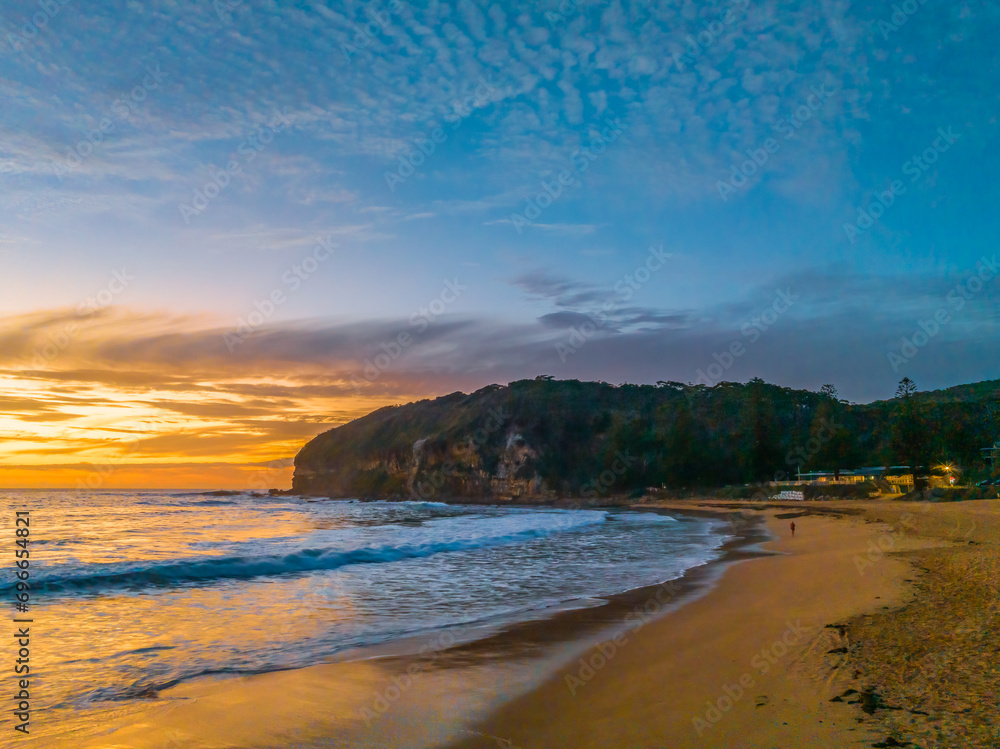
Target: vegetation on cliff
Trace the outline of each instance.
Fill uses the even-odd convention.
[[[456,497],[579,496],[589,497],[642,491],[645,487],[692,488],[790,478],[801,471],[877,465],[924,465],[947,462],[984,469],[981,450],[1000,437],[1000,380],[922,394],[906,379],[893,399],[858,405],[839,400],[832,385],[815,392],[785,388],[754,379],[745,384],[724,382],[712,387],[661,381],[655,386],[555,380],[545,376],[398,406],[386,407],[315,437],[296,456],[293,492],[318,495],[441,498]]]

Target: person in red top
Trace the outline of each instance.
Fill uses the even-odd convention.
[[[793,520],[790,524],[791,533],[794,538],[794,536],[796,527],[794,522]]]

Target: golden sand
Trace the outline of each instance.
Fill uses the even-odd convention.
[[[419,664],[419,675],[385,713],[368,725],[358,716],[415,662],[413,658],[337,663],[252,677],[182,685],[76,746],[133,748],[298,746],[375,747],[441,746],[537,749],[735,747],[766,748],[908,746],[958,748],[1000,746],[997,685],[1000,680],[1000,503],[985,501],[935,505],[873,500],[777,504],[688,501],[659,506],[722,513],[738,526],[760,516],[777,539],[762,546],[773,553],[730,564],[713,589],[658,618],[635,620],[630,628],[571,659],[542,682],[540,659],[466,657],[458,648],[449,660]]]
[[[925,548],[940,543],[889,531],[888,526],[866,522],[863,516],[805,515],[788,519],[786,510],[762,510],[777,541],[764,546],[781,554],[752,560],[731,566],[714,591],[630,635],[629,640],[581,687],[569,677],[579,677],[581,665],[564,670],[536,691],[505,706],[483,726],[483,733],[508,738],[517,747],[657,747],[866,747],[887,737],[879,715],[865,715],[850,698],[835,703],[830,700],[858,685],[840,628],[826,626],[901,605],[912,596],[914,588],[905,582],[909,568],[905,562],[874,549],[890,535],[893,550]],[[495,742],[471,739],[460,743],[462,748],[497,746]],[[870,557],[876,561],[861,571],[856,560]],[[793,539],[788,528],[793,518],[798,528]],[[713,505],[720,511],[731,512],[731,504]],[[793,513],[809,509],[802,503],[796,503]],[[696,503],[678,503],[674,507],[693,507]],[[583,657],[586,665],[596,650]]]
[[[859,672],[866,688],[878,695],[885,708],[875,711],[892,737],[900,743],[909,742],[924,748],[1000,747],[1000,502],[988,500],[945,504],[880,503],[868,511],[869,516],[887,521],[906,534],[949,540],[949,547],[902,555],[913,567],[916,593],[906,606],[876,617],[856,617],[849,624],[851,666]]]

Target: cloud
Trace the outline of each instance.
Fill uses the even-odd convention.
[[[608,292],[590,284],[575,281],[544,271],[523,273],[511,280],[512,285],[518,287],[531,298],[549,301],[557,306],[568,308],[604,301],[608,296]]]
[[[643,307],[625,306],[623,302],[632,297],[632,288],[602,288],[591,284],[579,282],[544,271],[521,274],[510,282],[525,292],[529,298],[549,302],[560,310],[542,315],[538,320],[544,327],[569,330],[584,325],[597,328],[594,334],[599,336],[619,333],[629,330],[677,329],[690,326],[694,319],[688,311],[664,310]]]
[[[921,5],[902,31],[886,38],[878,28],[887,8],[848,0],[573,4],[534,6],[454,0],[431,4],[311,3],[297,8],[241,3],[220,14],[212,3],[113,0],[92,7],[71,3],[23,49],[6,54],[0,87],[2,260],[12,287],[0,333],[0,431],[14,450],[104,455],[141,436],[152,450],[234,460],[246,451],[286,458],[308,432],[392,402],[544,373],[611,380],[691,379],[771,308],[780,289],[799,297],[724,374],[737,379],[758,374],[793,385],[835,380],[850,398],[876,397],[897,375],[885,355],[936,310],[991,242],[989,146],[996,131],[996,97],[986,96],[1000,10],[986,3]],[[359,243],[341,254],[328,295],[318,282],[281,311],[301,319],[260,326],[232,351],[224,342],[233,320],[215,315],[275,285],[273,263],[329,234]],[[907,367],[929,385],[993,374],[997,303],[993,285],[970,300]],[[949,123],[962,132],[960,143],[853,246],[839,227]],[[482,290],[419,332],[400,311],[407,293],[464,267]],[[683,264],[629,298],[611,280],[625,251],[649,242],[670,244]],[[71,309],[41,309],[93,294],[94,268],[117,268],[143,264],[125,300],[135,309],[106,309],[83,318]],[[566,168],[575,178],[525,233],[513,232],[509,218]],[[773,137],[781,147],[725,202],[717,186]],[[241,168],[189,225],[178,212],[234,158]],[[589,324],[595,327],[584,344],[562,359],[556,349]],[[4,44],[29,18],[16,11],[0,20]],[[263,127],[278,110],[289,123],[265,143]],[[622,123],[621,138],[600,142],[609,118]],[[390,191],[385,178],[408,165],[411,175]],[[807,106],[812,89],[833,91],[818,109]],[[150,67],[165,74],[156,87],[143,88]],[[804,107],[810,110],[786,138],[782,130]],[[362,293],[349,284],[379,279]],[[395,353],[404,331],[413,343]]]
[[[800,146],[816,153],[841,153],[854,121],[865,116],[864,75],[854,61],[866,27],[839,3],[782,5],[780,21],[774,4],[749,4],[688,62],[679,65],[672,55],[689,51],[688,38],[713,27],[735,5],[728,0],[701,3],[698,7],[621,3],[595,15],[579,7],[556,19],[542,10],[498,9],[486,14],[464,0],[427,9],[409,5],[396,12],[385,9],[384,25],[358,36],[371,22],[363,3],[267,13],[246,5],[221,19],[211,5],[184,7],[184,29],[165,37],[149,19],[169,24],[180,9],[160,2],[143,9],[123,1],[88,10],[87,32],[71,23],[41,34],[32,50],[52,56],[44,76],[18,58],[4,89],[11,135],[3,167],[30,177],[19,189],[32,194],[53,183],[51,166],[104,118],[117,125],[59,188],[86,196],[97,185],[97,210],[138,182],[157,183],[143,212],[184,199],[206,164],[220,164],[277,109],[285,111],[291,125],[248,171],[243,189],[266,190],[269,181],[300,204],[354,199],[359,193],[342,164],[361,158],[385,167],[439,125],[463,141],[462,170],[449,171],[450,157],[434,156],[432,172],[448,182],[445,203],[460,200],[471,168],[499,193],[535,188],[540,172],[566,167],[574,150],[587,145],[610,113],[629,123],[627,139],[605,158],[629,169],[604,178],[618,184],[651,167],[659,171],[658,190],[712,195],[714,182],[704,175],[725,173],[734,156],[761,142],[779,116],[808,93],[809,83],[829,82],[844,95],[798,134]],[[127,99],[152,65],[162,70],[163,80],[136,102]],[[556,233],[593,231],[587,223],[546,221],[541,228]],[[451,128],[457,104],[478,92],[485,97]],[[62,80],[64,93],[59,100],[46,95],[50,76]],[[108,47],[95,55],[87,39],[101,33]],[[806,55],[813,57],[814,76],[796,73]],[[317,59],[327,61],[336,75],[315,75]],[[804,162],[786,158],[785,170],[808,172]],[[255,96],[247,96],[247,80],[255,81]]]
[[[967,302],[902,372],[894,369],[886,354],[948,302],[948,295],[969,273],[944,279],[916,276],[874,277],[833,268],[788,274],[756,289],[739,302],[728,302],[694,313],[620,304],[600,317],[588,307],[604,298],[602,288],[549,273],[526,274],[512,282],[536,301],[554,307],[534,323],[518,324],[498,318],[443,316],[421,329],[404,319],[358,322],[313,319],[260,327],[230,355],[222,339],[229,330],[206,317],[142,314],[111,308],[84,317],[63,309],[5,319],[0,326],[0,427],[7,464],[158,461],[244,463],[291,458],[310,437],[381,406],[548,373],[560,377],[622,382],[695,381],[711,367],[726,363],[713,379],[742,381],[755,376],[799,388],[834,382],[845,397],[862,400],[889,396],[903,373],[928,389],[993,375],[1000,363],[996,345],[995,311],[1000,291],[991,285]],[[5,474],[40,485],[50,481],[37,472]],[[53,341],[59,342],[52,357],[37,359]],[[738,357],[726,358],[736,342],[744,348]],[[405,348],[397,343],[403,331],[411,336]],[[837,303],[852,293],[853,304]],[[789,304],[775,305],[782,293]]]
[[[601,225],[596,224],[574,223],[546,223],[534,222],[528,225],[531,228],[540,230],[554,235],[575,236],[584,236],[594,234]],[[486,226],[496,225],[508,225],[513,226],[513,222],[508,218],[483,222]]]
[[[723,302],[698,312],[625,305],[614,291],[545,271],[516,276],[511,283],[535,301],[553,306],[532,325],[495,318],[444,315],[427,325],[415,326],[406,318],[356,322],[315,319],[261,326],[229,353],[223,337],[233,331],[204,317],[136,314],[113,308],[82,319],[66,309],[8,319],[0,328],[0,366],[5,376],[78,388],[82,385],[174,394],[169,399],[145,397],[133,402],[191,417],[264,418],[307,400],[345,398],[358,394],[357,382],[381,393],[399,395],[437,386],[438,378],[459,378],[473,386],[483,377],[530,376],[550,367],[557,345],[571,328],[596,320],[600,333],[573,361],[588,360],[587,349],[616,351],[617,366],[643,371],[652,360],[677,370],[671,376],[683,380],[683,362],[711,356],[711,349],[745,337],[741,329],[770,310],[785,308],[759,337],[792,342],[785,381],[796,382],[806,361],[828,361],[827,351],[863,347],[883,358],[896,337],[910,333],[948,303],[948,295],[970,272],[954,273],[950,278],[910,275],[882,277],[829,268],[790,273],[752,290],[739,302]],[[995,326],[993,316],[1000,292],[990,284],[955,312],[934,343],[974,346],[985,345]],[[77,328],[50,360],[33,359],[75,322]],[[189,390],[211,394],[210,400],[170,404]],[[364,377],[364,368],[377,360],[381,363],[376,377]],[[395,343],[406,332],[412,341],[405,349]],[[25,394],[8,394],[23,408]],[[76,391],[73,398],[90,398],[88,392]],[[841,362],[835,370],[852,369]]]

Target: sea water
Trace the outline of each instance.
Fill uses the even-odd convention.
[[[249,674],[316,664],[350,650],[469,626],[536,617],[553,608],[591,605],[603,596],[670,580],[719,556],[726,537],[721,521],[633,511],[346,501],[299,497],[221,496],[175,492],[67,492],[31,490],[0,493],[0,507],[9,524],[5,570],[0,577],[0,595],[14,618],[30,618],[33,735],[64,729],[85,714],[91,722],[178,683],[201,676]],[[15,611],[15,514],[29,511],[29,611]]]

